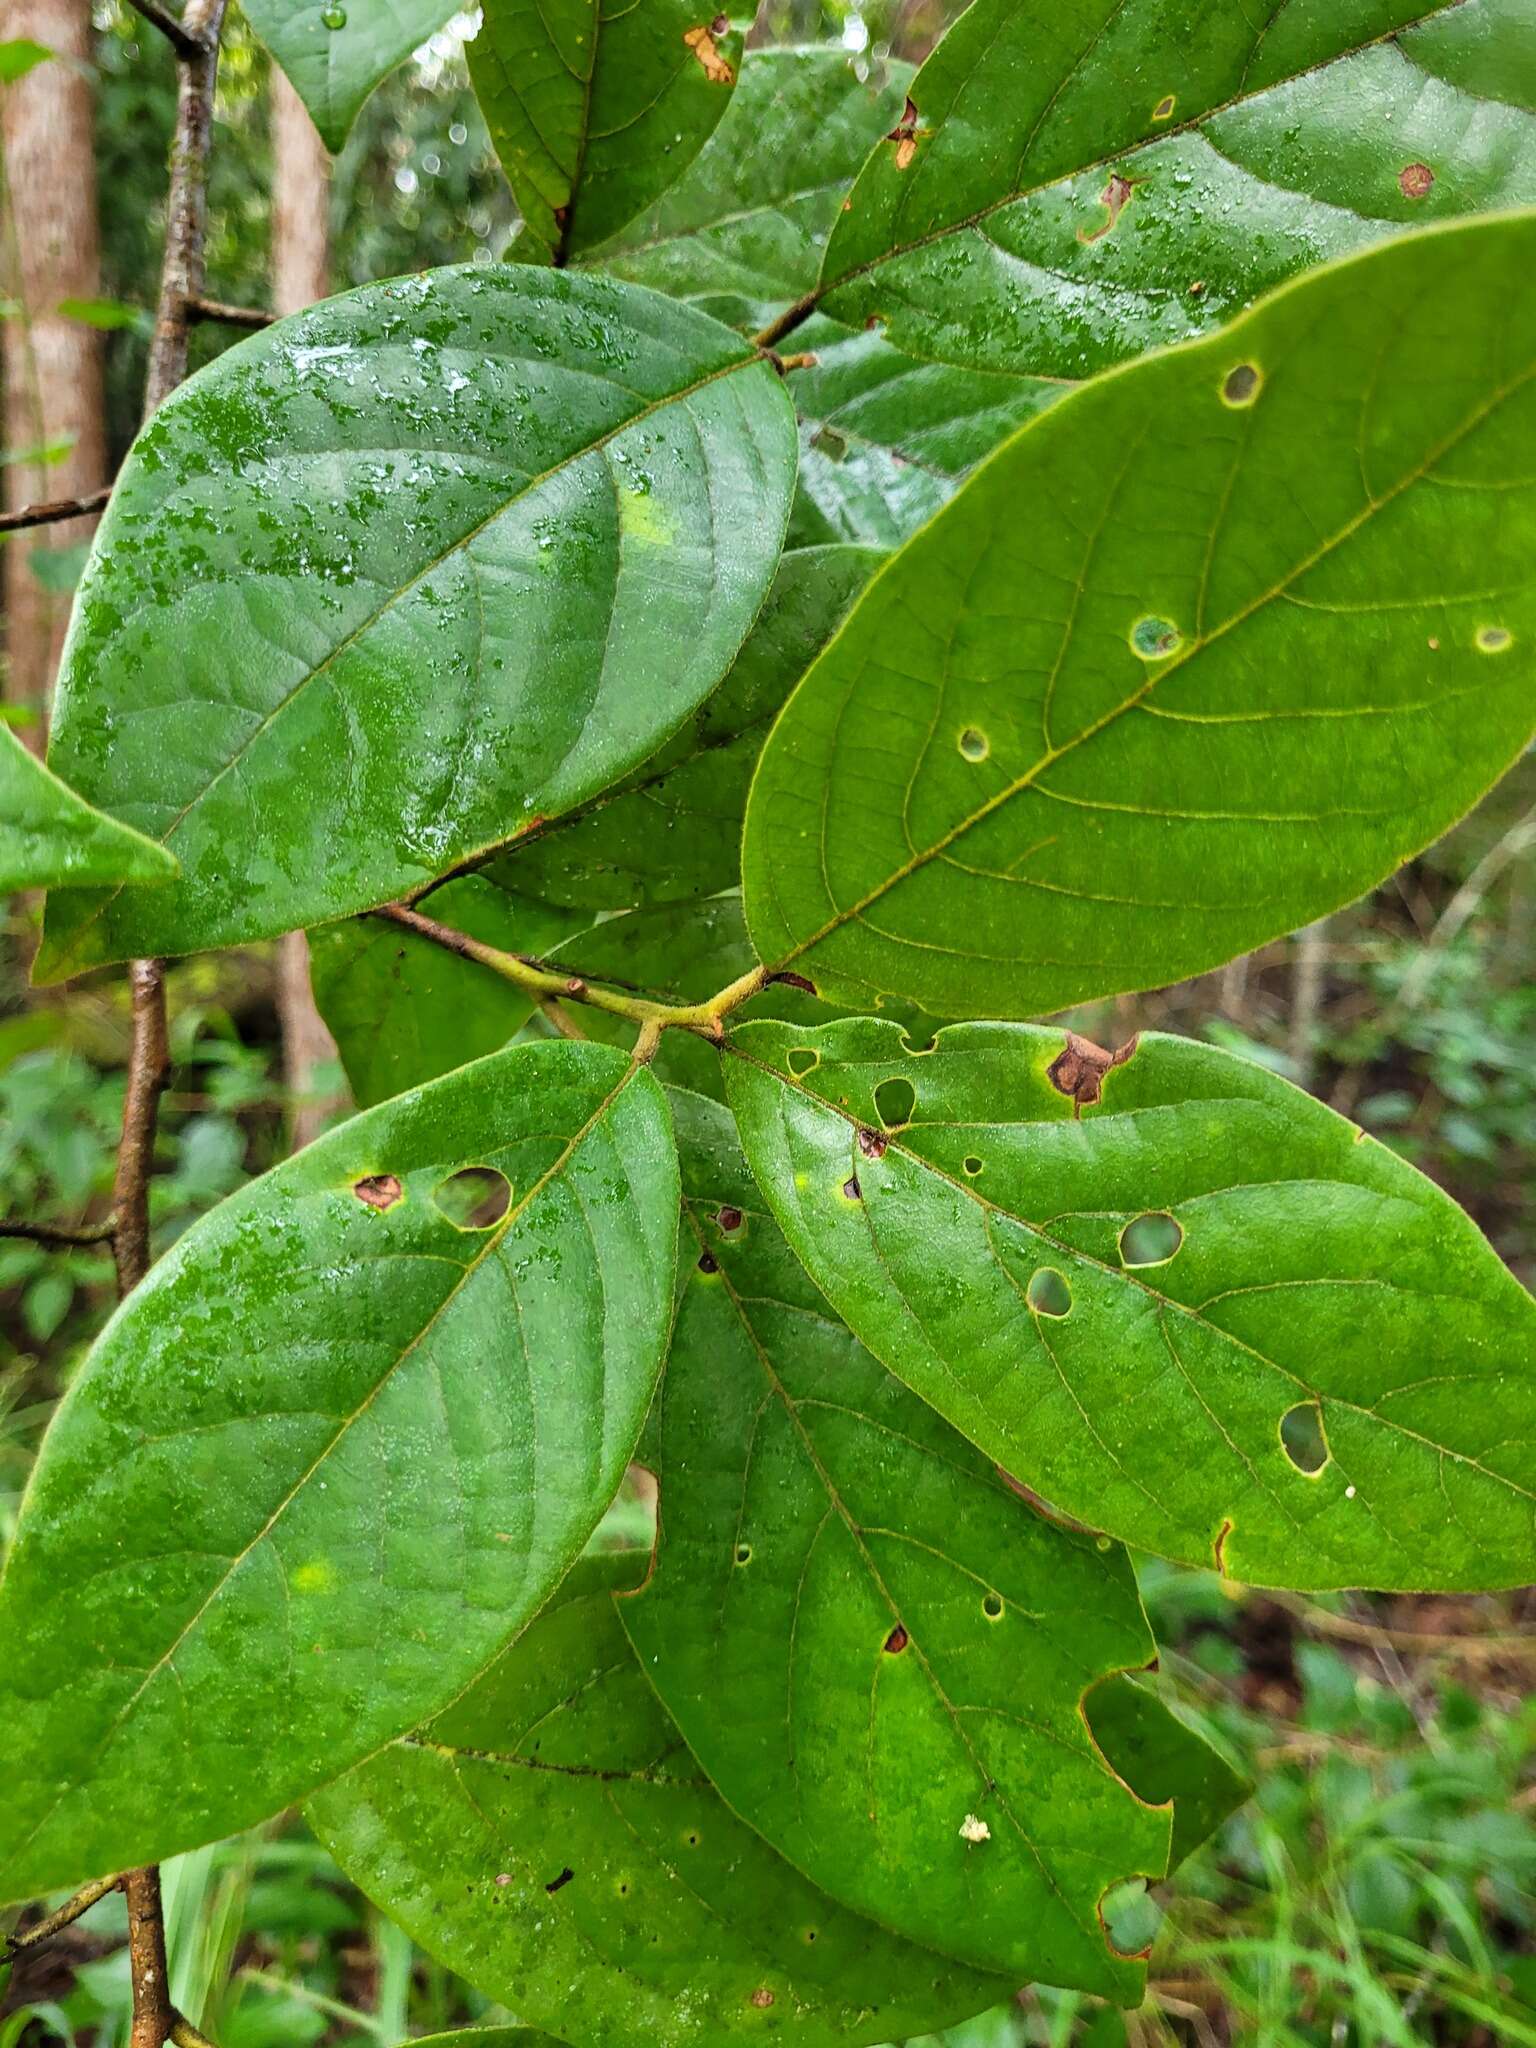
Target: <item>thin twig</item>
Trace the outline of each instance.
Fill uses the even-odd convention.
[[[72,1226],[22,1220],[0,1220],[0,1238],[25,1239],[54,1247],[75,1247],[96,1245],[112,1240],[116,1231],[116,1221],[113,1215],[98,1222]]]
[[[1536,1652],[1536,1629],[1473,1634],[1405,1630],[1334,1614],[1301,1597],[1276,1589],[1267,1589],[1265,1596],[1294,1616],[1311,1632],[1373,1648],[1387,1648],[1415,1655],[1450,1653],[1473,1659],[1489,1659],[1503,1654]]]
[[[116,1875],[85,1885],[51,1914],[23,1930],[12,1934],[7,1939],[7,1950],[10,1955],[38,1946],[51,1939],[80,1917],[109,1893],[118,1888],[120,1880]]]
[[[241,306],[199,296],[188,300],[187,317],[191,323],[212,322],[255,330],[271,325],[279,316],[265,309]]]
[[[113,1198],[116,1225],[113,1241],[120,1298],[127,1295],[143,1276],[150,1262],[148,1198],[160,1097],[169,1080],[169,1057],[163,962],[138,959],[130,964],[132,1039]]]
[[[546,997],[539,1006],[546,1019],[559,1036],[573,1040],[585,1040],[586,1034],[557,997]]]
[[[203,295],[206,269],[205,251],[207,176],[219,45],[226,0],[189,0],[180,28],[187,47],[178,46],[178,101],[167,202],[165,239],[155,329],[150,345],[145,404],[147,418],[187,375],[189,307]]]
[[[778,342],[801,325],[817,310],[821,288],[817,287],[796,302],[753,337],[753,346],[765,352],[771,352]]]
[[[73,498],[37,502],[8,512],[0,513],[0,532],[18,531],[90,515],[100,511],[109,500],[112,486],[104,485],[93,491]]]
[[[178,58],[185,62],[190,62],[204,55],[205,45],[191,25],[192,8],[188,7],[188,19],[180,22],[155,0],[129,0],[129,4],[170,43]]]

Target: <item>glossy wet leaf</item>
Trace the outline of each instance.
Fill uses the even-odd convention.
[[[1531,119],[1531,30],[1521,0],[1354,0],[1338,7],[1255,11],[1242,0],[1216,0],[1195,18],[1162,0],[975,0],[940,43],[910,88],[917,115],[912,141],[877,143],[829,242],[822,280],[824,310],[856,327],[877,320],[891,343],[929,360],[1075,377],[1211,328],[1287,277],[1417,224],[1536,200],[1536,122]]]
[[[535,1623],[463,1698],[416,1735],[394,1744],[314,1798],[310,1822],[353,1880],[434,1956],[521,2016],[546,2020],[596,2048],[711,2048],[719,2042],[767,2036],[811,2044],[872,2043],[945,2025],[1007,1997],[1008,1986],[908,1945],[821,1896],[730,1812],[700,1771],[633,1658],[614,1610],[613,1591],[634,1583],[644,1559],[586,1559]]]
[[[132,879],[147,882],[163,881],[176,874],[176,858],[159,845],[85,803],[33,756],[9,728],[0,722],[0,894],[25,889]]]
[[[850,546],[823,546],[785,553],[761,613],[725,681],[666,745],[625,781],[525,840],[488,869],[490,878],[524,895],[593,910],[613,910],[716,894],[739,886],[741,832],[750,781],[769,726],[795,686],[834,633],[881,558],[875,550]],[[706,997],[731,977],[724,974],[700,994]]]
[[[808,1033],[760,1022],[735,1032],[726,1085],[756,1177],[788,1238],[838,1312],[887,1365],[1015,1477],[1072,1518],[1180,1562],[1220,1566],[1241,1582],[1299,1587],[1490,1588],[1536,1577],[1536,1307],[1465,1214],[1425,1177],[1316,1100],[1258,1066],[1186,1040],[1152,1037],[1105,1075],[1097,1104],[1075,1105],[1047,1077],[1064,1044],[1061,1030],[996,1024],[951,1027],[927,1053],[908,1053],[895,1026],[859,1019]],[[871,1159],[859,1134],[875,1125],[874,1090],[895,1075],[915,1089],[914,1117]],[[1330,1457],[1310,1476],[1287,1456],[1281,1420],[1299,1404],[1316,1404]],[[1149,1212],[1173,1217],[1179,1246],[1162,1265],[1125,1265],[1124,1231]]]
[[[586,251],[581,261],[692,302],[733,326],[755,332],[816,285],[825,243],[845,196],[875,139],[894,124],[901,112],[911,66],[890,63],[861,81],[853,57],[834,47],[758,49],[747,54],[728,111],[683,176],[615,236]]]
[[[67,646],[52,758],[65,779],[173,849],[183,880],[158,892],[71,896],[50,906],[43,972],[58,975],[94,960],[226,944],[375,905],[587,799],[650,756],[728,671],[773,577],[794,477],[794,421],[779,378],[716,322],[633,286],[521,267],[462,267],[371,286],[313,308],[232,349],[174,394],[139,438],[99,531]]]
[[[796,544],[840,539],[891,550],[902,543],[950,498],[965,475],[1011,433],[1072,387],[1052,380],[964,369],[903,355],[874,330],[856,332],[818,314],[797,330],[789,346],[814,358],[787,379],[801,420],[800,484],[790,530]]]
[[[725,16],[702,10],[696,0],[485,0],[481,27],[467,50],[471,80],[524,223],[515,251],[524,261],[573,261],[607,238],[680,178],[727,111],[741,61],[743,38]]]
[[[452,18],[456,8],[442,0],[241,0],[250,27],[287,74],[330,151],[339,152],[363,103],[390,72]]]
[[[28,1495],[0,1594],[0,1742],[8,1791],[0,1821],[0,1895],[18,1899],[216,1839],[269,1815],[453,1698],[560,1582],[618,1487],[652,1393],[671,1306],[678,1176],[665,1101],[652,1077],[606,1047],[564,1044],[516,1049],[354,1119],[232,1197],[186,1233],[109,1324],[52,1423]],[[494,1228],[457,1228],[434,1197],[464,1167],[490,1169],[510,1182],[510,1206]]]
[[[1171,1800],[1173,1808],[1169,1869],[1174,1870],[1244,1802],[1252,1790],[1250,1783],[1144,1683],[1124,1675],[1107,1679],[1086,1695],[1083,1709],[1095,1742],[1140,1798],[1157,1805]]]
[[[833,1896],[911,1938],[976,1967],[1138,2002],[1144,1970],[1107,1949],[1096,1908],[1104,1893],[1137,1874],[1164,1874],[1170,1817],[1139,1804],[1104,1766],[1079,1713],[1084,1694],[1108,1674],[1147,1663],[1154,1651],[1124,1552],[1054,1526],[1027,1506],[983,1457],[886,1371],[828,1310],[763,1206],[723,1107],[673,1093],[684,1184],[683,1288],[666,1375],[639,1455],[660,1485],[659,1545],[651,1578],[619,1611],[641,1660],[693,1751],[731,1807]],[[854,1213],[866,1154],[856,1154],[835,1197]]]
[[[773,728],[749,800],[743,867],[749,925],[763,959],[804,973],[845,1006],[897,990],[941,1015],[1025,1016],[1198,973],[1356,897],[1451,825],[1521,751],[1536,721],[1531,655],[1536,645],[1536,217],[1518,216],[1415,236],[1290,286],[1222,334],[1091,383],[1021,430],[881,572]]]

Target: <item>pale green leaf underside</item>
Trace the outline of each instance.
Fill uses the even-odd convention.
[[[316,307],[231,350],[172,396],[139,438],[98,534],[67,645],[52,760],[66,780],[178,854],[183,879],[159,890],[59,897],[50,906],[42,972],[56,976],[97,960],[234,943],[376,905],[588,798],[648,757],[727,672],[772,580],[794,480],[794,420],[779,378],[718,323],[648,292],[593,277],[515,267],[464,267],[367,287]]]
[[[1259,20],[1245,0],[1215,0],[1196,22],[1173,0],[977,0],[939,45],[911,88],[919,116],[915,153],[902,169],[896,142],[877,143],[829,242],[821,287],[825,310],[856,327],[876,319],[895,345],[928,360],[1074,377],[1211,329],[1260,294],[1309,267],[1423,223],[1536,201],[1536,120],[1531,119],[1531,29],[1516,0],[1352,0],[1338,7],[1280,6]],[[1425,26],[1396,39],[1392,33],[1423,17]]]
[[[894,1379],[828,1310],[761,1203],[723,1107],[673,1092],[684,1185],[683,1287],[668,1366],[639,1455],[659,1484],[659,1549],[650,1579],[619,1611],[645,1669],[704,1769],[732,1807],[830,1895],[914,1940],[978,1968],[1139,2001],[1144,1969],[1109,1950],[1097,1913],[1103,1894],[1137,1874],[1162,1875],[1168,1865],[1169,1812],[1142,1806],[1105,1767],[1079,1711],[1085,1694],[1108,1674],[1148,1663],[1154,1652],[1125,1553],[1059,1529],[1031,1510],[983,1457]]]
[[[1118,1772],[1141,1798],[1153,1803],[1172,1802],[1173,1809],[1169,1870],[1176,1869],[1248,1797],[1252,1787],[1206,1740],[1160,1700],[1147,1684],[1123,1675],[1108,1679],[1086,1696],[1083,1709],[1094,1738]]]
[[[234,1196],[187,1233],[110,1323],[56,1417],[38,1463],[0,1594],[0,1748],[8,1793],[0,1814],[0,1896],[19,1899],[211,1840],[262,1819],[417,1722],[459,1691],[557,1586],[617,1489],[652,1393],[670,1311],[678,1181],[667,1109],[655,1081],[608,1047],[562,1044],[513,1050],[351,1121]],[[511,1203],[499,1224],[462,1230],[439,1209],[434,1191],[468,1164],[496,1169],[511,1182]]]
[[[870,145],[899,119],[912,67],[893,63],[861,82],[847,53],[825,47],[760,49],[747,54],[728,111],[684,175],[616,235],[584,251],[581,262],[687,300],[731,325],[752,332],[815,287],[828,234]]]
[[[394,1744],[310,1801],[310,1821],[352,1878],[433,1955],[526,2018],[544,2019],[594,2048],[714,2048],[715,2043],[773,2035],[819,2048],[903,2038],[951,2023],[1006,1997],[1011,1987],[909,1946],[821,1896],[731,1813],[701,1774],[635,1661],[615,1613],[612,1591],[634,1582],[636,1559],[587,1559],[534,1624],[467,1695],[418,1735]]]
[[[943,1016],[1027,1016],[1197,973],[1353,899],[1449,827],[1520,752],[1536,720],[1536,217],[1521,215],[1413,236],[1289,286],[1219,336],[1145,360],[1085,387],[1014,436],[880,574],[786,708],[766,745],[749,802],[743,866],[749,925],[763,960],[804,972],[848,1007],[897,990]]]
[[[713,13],[690,0],[485,0],[482,23],[467,52],[475,92],[525,224],[516,252],[527,261],[575,260],[616,231],[679,179],[727,111],[741,58],[743,37],[733,28],[712,34]]]
[[[864,1019],[808,1033],[762,1022],[736,1032],[725,1080],[755,1174],[789,1240],[838,1312],[886,1364],[999,1463],[1061,1511],[1125,1541],[1189,1564],[1220,1564],[1237,1580],[1291,1587],[1476,1588],[1524,1583],[1536,1575],[1536,1307],[1463,1212],[1427,1179],[1324,1106],[1258,1066],[1185,1040],[1147,1037],[1078,1120],[1045,1075],[1064,1042],[1059,1030],[1009,1025],[954,1026],[927,1053],[911,1054],[895,1026]],[[873,1091],[895,1075],[915,1089],[916,1111],[876,1159],[864,1155],[859,1130],[879,1127]],[[1121,1233],[1142,1215],[1172,1216],[1183,1238],[1162,1264],[1127,1267]],[[1299,1408],[1320,1422],[1330,1457],[1315,1474],[1291,1462],[1281,1421]]]
[[[442,0],[336,0],[242,0],[243,10],[252,29],[287,74],[331,153],[339,152],[363,103],[383,79],[452,17],[456,8]],[[326,17],[340,22],[329,27]]]
[[[84,802],[32,755],[9,728],[0,723],[0,895],[23,889],[135,880],[146,882],[162,881],[176,874],[176,859],[162,847]]]

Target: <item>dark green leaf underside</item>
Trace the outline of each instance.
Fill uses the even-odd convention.
[[[810,2044],[871,2043],[947,2025],[1008,1995],[1007,1983],[970,1973],[899,1941],[822,1897],[733,1816],[702,1776],[629,1651],[611,1593],[634,1580],[635,1561],[589,1559],[574,1571],[551,1606],[468,1694],[417,1736],[390,1747],[311,1801],[309,1818],[348,1873],[428,1950],[491,1996],[599,2048],[708,2048],[720,2041],[776,2036]]]
[[[914,1055],[894,1027],[864,1019],[807,1033],[760,1022],[735,1033],[726,1084],[756,1176],[786,1235],[838,1312],[888,1366],[1026,1485],[1073,1518],[1181,1562],[1220,1565],[1237,1580],[1291,1587],[1476,1588],[1524,1583],[1536,1575],[1536,1307],[1461,1210],[1424,1177],[1315,1100],[1257,1066],[1188,1041],[1154,1037],[1104,1079],[1102,1100],[1076,1119],[1045,1073],[1064,1045],[1060,1031],[1011,1025],[956,1026]],[[877,1160],[863,1155],[858,1133],[876,1125],[875,1089],[898,1076],[915,1091],[915,1111]],[[1281,1423],[1298,1408],[1321,1424],[1328,1462],[1308,1473],[1287,1454]],[[1174,1219],[1178,1243],[1151,1265],[1127,1229],[1144,1216]]]
[[[1522,749],[1536,720],[1536,217],[1522,215],[1414,236],[1290,286],[1218,337],[1138,363],[1081,389],[1010,440],[877,578],[784,711],[766,746],[749,803],[743,867],[749,925],[763,959],[804,972],[848,1007],[897,989],[938,1014],[1023,1016],[1200,972],[1354,898],[1453,823]]]
[[[513,1050],[353,1120],[233,1197],[187,1233],[108,1326],[53,1424],[34,1476],[0,1595],[6,1653],[0,1699],[7,1795],[0,1821],[0,1896],[19,1899],[211,1840],[264,1818],[452,1698],[558,1584],[616,1491],[651,1397],[670,1309],[678,1178],[667,1110],[655,1080],[606,1047],[563,1044]],[[511,1183],[502,1220],[458,1227],[437,1200],[444,1183],[470,1165]]]
[[[58,898],[49,911],[43,971],[56,976],[94,960],[228,944],[376,905],[587,799],[646,759],[728,671],[773,576],[794,478],[794,421],[780,379],[717,323],[650,293],[593,277],[521,268],[466,267],[371,286],[314,308],[229,351],[172,396],[138,440],[99,533],[67,646],[52,758],[64,778],[179,854],[183,880],[158,891]]]
[[[1095,1741],[1118,1772],[1143,1800],[1156,1804],[1171,1802],[1174,1810],[1168,1869],[1176,1869],[1248,1796],[1252,1786],[1146,1685],[1125,1675],[1108,1679],[1085,1697],[1083,1710]]]

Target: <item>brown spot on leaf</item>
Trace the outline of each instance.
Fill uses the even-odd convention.
[[[750,2002],[754,2007],[765,2009],[773,2006],[775,2002],[775,1995],[772,1990],[767,1987],[760,1987],[751,1994]]]
[[[1110,1070],[1128,1061],[1137,1049],[1140,1034],[1135,1034],[1112,1053],[1068,1029],[1065,1048],[1047,1070],[1047,1078],[1058,1091],[1073,1100],[1076,1110],[1098,1103],[1101,1098],[1103,1079]]]
[[[1222,1523],[1213,1542],[1213,1556],[1216,1568],[1224,1578],[1227,1574],[1225,1558],[1225,1547],[1234,1526],[1231,1518],[1226,1518]]]
[[[545,1885],[546,1893],[553,1894],[560,1890],[574,1878],[574,1871],[566,1865],[557,1876]]]
[[[842,1192],[847,1199],[857,1201],[863,1199],[860,1184],[856,1176],[850,1176],[843,1185]]]
[[[729,1204],[720,1208],[717,1214],[717,1224],[721,1231],[729,1236],[741,1229],[744,1219],[742,1210]]]
[[[400,1180],[394,1174],[382,1174],[363,1177],[353,1184],[352,1191],[360,1202],[378,1211],[386,1211],[402,1199],[403,1191]]]
[[[909,95],[906,99],[902,117],[885,138],[896,144],[895,165],[898,170],[904,170],[909,167],[916,154],[918,140],[917,128],[918,110]]]
[[[1081,228],[1077,229],[1077,240],[1085,245],[1097,242],[1114,229],[1125,206],[1132,196],[1134,189],[1133,182],[1114,172],[1109,178],[1099,198],[1106,211],[1106,218],[1100,226],[1090,232]]]
[[[732,66],[718,52],[715,37],[723,32],[722,21],[728,27],[724,17],[717,16],[712,24],[693,27],[683,33],[683,42],[692,51],[710,83],[725,85],[733,84],[735,75]]]
[[[1176,95],[1168,94],[1158,101],[1153,110],[1152,119],[1160,122],[1171,118],[1176,106]]]
[[[1421,162],[1414,162],[1405,165],[1398,175],[1398,184],[1404,196],[1412,200],[1423,199],[1435,184],[1435,174],[1429,166]]]
[[[707,1274],[713,1274],[719,1271],[718,1261],[710,1250],[706,1249],[701,1252],[697,1261],[697,1269],[701,1272]]]
[[[900,1654],[907,1646],[910,1639],[908,1632],[902,1624],[898,1623],[892,1629],[885,1640],[883,1647],[885,1653],[891,1655]]]
[[[884,1133],[867,1128],[859,1128],[857,1139],[858,1149],[863,1156],[872,1160],[880,1160],[887,1150],[888,1140]]]
[[[494,1881],[498,1887],[503,1888],[510,1886],[513,1880],[510,1873],[499,1873],[496,1877]]]
[[[789,970],[784,970],[768,975],[766,985],[783,985],[797,988],[813,996],[818,994],[816,986],[809,978]]]

